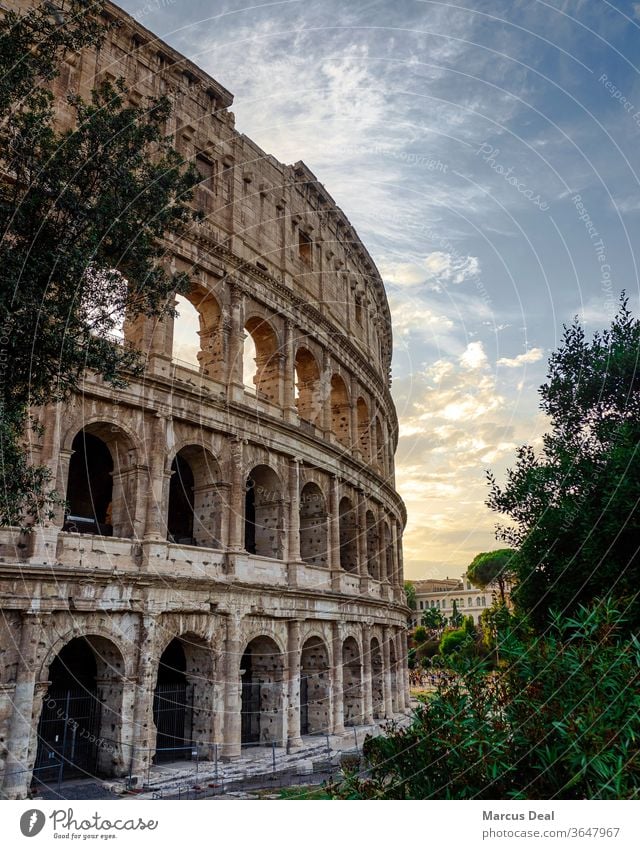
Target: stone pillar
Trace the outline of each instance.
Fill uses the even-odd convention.
[[[401,585],[399,565],[399,553],[398,530],[397,520],[393,518],[390,527],[391,537],[393,568],[393,575],[391,580],[391,584],[396,587]]]
[[[156,412],[151,429],[151,440],[149,444],[149,480],[147,488],[146,509],[146,516],[144,532],[144,540],[166,541],[165,482],[167,478],[165,473],[166,435],[167,417]]]
[[[144,615],[141,619],[139,629],[139,640],[137,670],[137,678],[133,711],[133,727],[131,733],[127,733],[123,726],[123,735],[131,739],[130,763],[130,772],[138,787],[146,783],[149,770],[156,746],[156,729],[153,717],[153,702],[158,670],[156,652],[157,620],[155,616]]]
[[[229,548],[230,518],[231,486],[229,482],[219,481],[216,484],[216,504],[220,514],[219,527],[219,544],[222,549]]]
[[[358,390],[359,388],[357,378],[353,376],[350,382],[350,424],[352,452],[355,459],[360,460],[364,459],[360,444],[359,426],[357,408]]]
[[[297,457],[289,459],[288,480],[288,498],[289,504],[288,527],[288,559],[296,563],[301,562],[300,545],[300,461]]]
[[[408,681],[408,666],[405,658],[406,644],[405,631],[401,628],[397,630],[396,639],[396,656],[398,660],[396,673],[396,677],[398,692],[398,705],[400,712],[409,706]]]
[[[241,752],[241,718],[242,696],[241,673],[240,666],[242,658],[241,653],[242,649],[240,640],[241,620],[240,615],[232,613],[227,618],[226,638],[223,657],[224,675],[224,737],[222,749],[222,756],[228,759],[240,757]]]
[[[366,512],[366,503],[363,491],[359,490],[357,496],[357,542],[358,564],[358,571],[360,578],[360,592],[365,595],[368,594],[369,582],[369,575],[367,561],[367,535]]]
[[[229,336],[229,351],[227,375],[227,387],[228,397],[232,400],[236,400],[244,394],[243,374],[243,351],[245,335],[244,330],[244,296],[237,283],[230,283],[231,296],[230,305],[231,313],[230,317],[231,325]]]
[[[10,718],[2,796],[6,799],[27,799],[32,773],[32,759],[30,755],[35,756],[35,752],[29,753],[33,730],[33,723],[37,723],[40,718],[34,715],[37,704],[35,697],[37,670],[37,655],[42,629],[42,615],[24,612],[22,618],[16,679],[12,702],[12,712]]]
[[[378,510],[377,522],[378,544],[378,579],[381,583],[388,584],[388,578],[386,570],[386,554],[384,528],[384,510],[381,506]]]
[[[322,411],[321,424],[325,440],[329,440],[332,432],[332,408],[331,387],[332,367],[330,355],[326,349],[323,349],[323,357],[321,381],[322,387],[323,407]]]
[[[341,566],[340,561],[340,537],[339,514],[339,483],[336,475],[331,475],[330,479],[329,500],[329,511],[328,524],[329,540],[328,551],[329,555],[328,560],[331,573],[331,585],[333,590],[340,591]]]
[[[246,489],[246,482],[244,470],[244,447],[245,441],[240,439],[232,439],[230,443],[231,465],[231,481],[228,511],[228,525],[229,529],[228,546],[231,551],[239,551],[244,550],[244,516]]]
[[[344,722],[344,701],[343,668],[342,646],[343,642],[343,625],[339,622],[332,622],[332,651],[331,686],[333,713],[333,733],[338,734],[343,733],[345,729]]]
[[[385,717],[390,719],[393,715],[393,703],[391,686],[392,686],[390,642],[393,638],[392,628],[384,626],[382,636],[383,672],[384,696],[384,703]]]
[[[364,724],[370,724],[374,723],[373,712],[372,679],[371,648],[371,624],[365,624],[362,629],[362,696],[364,719]]]
[[[288,747],[292,749],[299,748],[302,744],[300,733],[300,680],[301,658],[300,621],[292,620],[288,622],[287,673],[288,689],[287,687],[288,701],[287,727],[288,731]]]
[[[286,420],[293,422],[298,422],[298,414],[295,399],[295,394],[294,387],[296,378],[295,371],[295,363],[293,341],[293,330],[290,320],[285,320],[284,325],[284,350],[283,373],[283,415]]]

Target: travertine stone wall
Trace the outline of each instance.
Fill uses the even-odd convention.
[[[158,757],[157,692],[161,656],[178,639],[185,667],[175,670],[176,685],[184,690],[189,707],[175,717],[185,748],[196,748],[201,758],[240,756],[249,740],[295,747],[304,733],[334,733],[408,708],[402,556],[403,505],[395,489],[393,457],[397,441],[397,420],[389,389],[391,323],[384,288],[374,264],[343,212],[304,163],[280,164],[234,128],[231,93],[110,3],[107,14],[121,21],[98,51],[66,56],[54,85],[62,125],[73,120],[65,97],[71,89],[86,97],[99,79],[124,77],[134,101],[165,92],[175,105],[169,128],[182,155],[194,160],[204,178],[195,200],[206,216],[186,237],[166,240],[166,264],[190,272],[194,282],[188,298],[199,314],[197,366],[178,361],[173,320],[124,322],[125,339],[146,352],[145,375],[117,392],[90,375],[70,403],[37,411],[45,429],[42,439],[31,433],[33,458],[47,464],[72,509],[25,537],[16,529],[0,529],[0,781],[4,797],[23,797],[54,744],[45,730],[54,720],[83,737],[98,773],[144,779]],[[64,647],[83,645],[93,654],[96,671],[88,687],[102,709],[90,721],[50,703],[59,683],[49,677],[53,662]],[[81,451],[100,451],[105,467],[99,482],[77,467]],[[248,335],[256,347],[253,383],[245,387],[243,355]],[[100,516],[91,514],[89,493],[99,484],[106,505]],[[307,701],[300,705],[301,675]]]

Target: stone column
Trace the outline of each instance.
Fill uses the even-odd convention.
[[[241,724],[242,690],[240,665],[242,658],[241,653],[242,649],[240,640],[241,618],[239,614],[230,613],[227,619],[226,638],[223,657],[224,661],[224,737],[222,749],[222,756],[229,759],[239,757],[241,753]]]
[[[287,673],[288,717],[287,727],[288,731],[288,747],[292,749],[299,748],[302,744],[300,733],[300,680],[301,658],[300,623],[296,620],[288,621]]]
[[[165,488],[165,479],[166,433],[167,417],[156,412],[151,429],[151,440],[149,446],[149,480],[147,489],[146,508],[146,516],[144,532],[144,540],[166,541]]]
[[[332,622],[332,656],[331,679],[331,687],[333,711],[333,734],[339,734],[343,733],[345,729],[344,722],[344,700],[343,667],[342,647],[343,641],[343,625],[339,622]]]
[[[230,443],[231,465],[231,481],[228,511],[228,525],[229,529],[228,546],[231,551],[240,551],[244,549],[244,516],[246,489],[246,481],[244,471],[244,447],[245,441],[240,439],[232,439]]]
[[[293,330],[290,320],[285,320],[284,325],[284,350],[283,373],[283,415],[285,419],[291,422],[298,422],[298,414],[295,399],[295,395],[294,386],[296,377],[295,372],[295,364],[293,342]]]
[[[288,499],[289,503],[288,526],[288,559],[296,563],[301,562],[300,543],[300,460],[294,457],[289,460],[288,477]]]
[[[231,292],[230,305],[231,313],[230,317],[231,325],[229,336],[229,351],[227,375],[227,390],[229,399],[237,400],[244,394],[243,375],[243,349],[245,336],[244,331],[244,296],[237,283],[230,283]]]
[[[397,529],[397,520],[392,517],[390,525],[392,556],[392,561],[393,575],[391,576],[390,583],[396,588],[399,584],[398,546]]]
[[[42,628],[42,615],[24,612],[22,618],[16,679],[12,702],[12,710],[10,718],[2,796],[6,799],[26,799],[30,784],[32,767],[29,749],[33,731],[32,724],[38,722],[38,717],[34,715],[36,705],[35,698],[37,671],[37,654]]]
[[[367,623],[363,625],[362,632],[362,696],[364,719],[364,724],[370,724],[374,723],[373,712],[372,681],[371,646],[371,625]]]
[[[339,483],[336,475],[331,475],[330,479],[329,500],[329,511],[328,524],[329,544],[328,548],[329,556],[328,560],[331,573],[331,588],[339,592],[340,588],[341,567],[340,560],[340,538],[339,515]]]
[[[382,634],[383,674],[384,692],[384,703],[385,717],[390,719],[393,715],[393,703],[391,685],[392,687],[390,642],[393,638],[392,628],[384,626]]]
[[[145,615],[140,620],[137,671],[133,712],[133,727],[130,733],[123,728],[123,735],[131,739],[130,764],[130,772],[138,787],[142,786],[146,781],[156,746],[156,729],[153,717],[153,703],[158,670],[156,652],[157,620],[155,616]]]
[[[398,705],[400,712],[409,706],[408,687],[408,681],[407,683],[408,673],[407,664],[405,660],[405,653],[406,639],[404,631],[400,628],[397,632],[396,637],[396,655],[398,659],[396,674],[398,693]]]
[[[364,459],[360,444],[359,424],[357,410],[357,402],[359,391],[358,381],[354,375],[350,382],[350,423],[352,452],[355,459],[360,460]]]
[[[323,357],[321,381],[323,396],[323,406],[321,420],[321,425],[325,440],[329,440],[332,432],[332,408],[331,387],[332,367],[330,355],[326,349],[323,349]]]
[[[378,510],[377,522],[378,542],[378,560],[379,564],[378,569],[378,580],[382,583],[386,585],[389,583],[386,569],[386,554],[384,528],[384,509],[380,506]]]
[[[357,497],[357,542],[358,564],[358,571],[360,578],[360,592],[363,594],[368,594],[369,584],[369,576],[367,560],[367,534],[366,511],[366,503],[363,491],[359,490]]]

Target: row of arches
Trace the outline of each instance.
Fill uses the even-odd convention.
[[[72,638],[57,654],[48,668],[48,683],[37,724],[37,748],[34,765],[41,781],[83,775],[125,775],[132,755],[125,742],[135,740],[130,700],[151,698],[152,734],[148,744],[154,764],[191,758],[196,748],[206,755],[215,735],[224,744],[231,728],[238,728],[241,747],[276,743],[282,746],[290,735],[331,734],[335,729],[335,700],[341,700],[344,727],[358,726],[400,711],[405,705],[399,694],[403,685],[393,638],[389,645],[389,668],[385,670],[381,642],[375,635],[365,649],[369,656],[363,659],[358,642],[351,635],[342,641],[333,667],[328,645],[318,636],[309,636],[294,657],[281,649],[271,636],[264,634],[253,637],[246,644],[230,680],[220,680],[214,655],[202,638],[188,633],[172,638],[159,657],[151,694],[126,692],[125,660],[117,646],[105,637],[91,635]],[[215,719],[221,705],[219,688],[235,686],[240,681],[239,724]],[[291,699],[291,669],[297,670],[296,688]]]
[[[68,508],[63,529],[67,531],[125,538],[134,536],[135,488],[132,473],[135,463],[124,435],[115,428],[98,423],[85,427],[73,438],[66,491]],[[215,457],[201,445],[187,445],[178,450],[172,460],[168,474],[168,493],[166,501],[166,539],[179,545],[224,548],[223,515],[231,510],[231,499],[226,486],[221,480],[221,469]],[[250,554],[278,559],[286,559],[285,540],[287,493],[277,472],[266,464],[259,464],[250,471],[244,481],[243,548]],[[389,523],[369,508],[361,512],[353,499],[345,494],[338,503],[339,565],[345,572],[358,573],[362,561],[369,575],[378,580],[395,581],[394,540]],[[299,559],[313,566],[326,567],[330,566],[331,518],[325,494],[317,483],[310,481],[303,484],[298,495]]]
[[[340,445],[358,451],[361,456],[384,471],[388,469],[388,453],[387,438],[381,416],[342,374],[335,372],[326,377],[315,353],[303,344],[295,345],[292,362],[288,361],[285,345],[268,319],[253,315],[243,325],[243,344],[234,356],[242,358],[239,370],[244,389],[271,404],[282,407],[286,406],[288,384],[292,384],[292,402],[301,421],[323,430],[329,429]],[[172,358],[183,365],[196,368],[221,383],[229,379],[229,356],[221,336],[221,312],[213,295],[197,287],[189,295],[176,297],[177,317],[174,321],[172,348]]]

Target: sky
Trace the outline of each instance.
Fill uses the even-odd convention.
[[[500,547],[493,530],[500,518],[486,507],[488,469],[501,480],[522,443],[538,445],[547,424],[539,408],[538,388],[545,380],[548,356],[561,341],[563,326],[579,316],[590,333],[609,324],[624,288],[635,311],[638,306],[638,240],[640,220],[640,2],[589,0],[468,0],[456,4],[429,0],[292,0],[251,4],[206,0],[128,0],[120,3],[138,21],[194,61],[234,94],[235,127],[285,164],[303,159],[345,211],[377,264],[386,285],[394,326],[393,393],[401,426],[395,476],[409,516],[403,543],[407,578],[459,576],[478,552]]]

